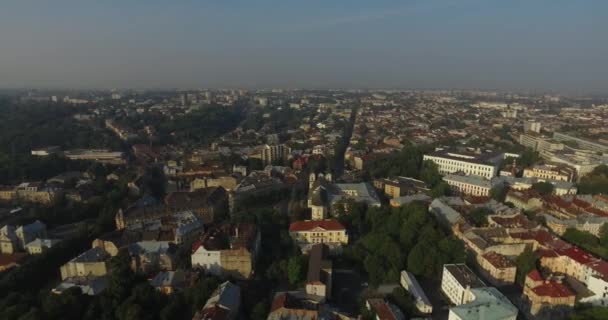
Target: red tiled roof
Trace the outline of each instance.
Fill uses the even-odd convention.
[[[560,249],[556,250],[557,254],[564,256],[567,256],[581,264],[587,264],[597,259],[586,251],[574,246],[571,247],[563,249]]]
[[[535,269],[531,271],[526,275],[526,277],[531,279],[534,281],[543,281],[543,279],[538,270],[536,269]]]
[[[575,295],[568,287],[561,283],[553,281],[548,281],[536,287],[532,288],[532,290],[535,294],[539,296],[560,297],[567,297]]]
[[[290,232],[307,231],[311,230],[318,227],[323,229],[332,231],[341,230],[345,230],[345,227],[341,223],[336,220],[323,220],[315,221],[309,220],[311,221],[299,221],[291,223],[289,229]]]

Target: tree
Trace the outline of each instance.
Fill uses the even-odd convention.
[[[504,202],[505,200],[508,189],[503,185],[499,185],[492,187],[490,191],[490,197],[495,200],[499,202]]]
[[[289,283],[293,286],[297,285],[303,280],[305,267],[304,264],[305,262],[302,256],[295,256],[288,259],[287,270]]]
[[[547,182],[538,182],[534,184],[533,184],[531,188],[533,190],[537,192],[542,195],[548,195],[552,193],[554,189],[554,187],[551,183]]]
[[[487,219],[488,215],[492,214],[492,211],[489,209],[484,207],[481,207],[474,209],[470,212],[468,216],[471,223],[476,226],[479,227],[486,225],[487,225],[488,221]]]
[[[516,259],[517,272],[516,276],[516,280],[520,285],[524,283],[525,278],[528,273],[536,268],[537,257],[534,254],[534,253],[530,247],[526,247],[526,248]]]
[[[442,196],[446,196],[450,195],[451,191],[450,186],[445,181],[441,181],[431,189],[431,195],[433,198],[437,198]]]
[[[600,228],[599,234],[600,244],[604,246],[608,246],[608,223],[604,223]]]
[[[420,173],[420,179],[426,182],[429,186],[433,187],[437,185],[438,183],[442,182],[442,177],[438,170],[438,166],[431,160],[427,160],[423,162]]]

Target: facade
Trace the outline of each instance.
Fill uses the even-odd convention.
[[[403,288],[407,290],[414,299],[416,308],[418,311],[424,314],[431,314],[433,310],[433,307],[430,301],[426,295],[423,289],[418,282],[414,275],[407,271],[403,270],[400,276],[400,283]]]
[[[74,277],[97,277],[106,275],[108,272],[108,262],[110,255],[101,248],[92,248],[79,255],[65,264],[60,268],[61,278],[63,280]]]
[[[318,296],[325,298],[331,297],[332,279],[332,264],[331,260],[325,259],[328,255],[329,250],[327,246],[323,244],[317,244],[312,246],[312,248],[309,253],[309,262],[305,290],[307,294]]]
[[[225,224],[208,230],[201,239],[194,244],[191,258],[193,267],[203,268],[208,273],[220,276],[232,276],[238,279],[249,279],[253,273],[253,269],[260,247],[260,233],[257,227],[252,224]]]
[[[562,181],[571,182],[576,180],[576,169],[563,165],[560,166],[556,165],[545,164],[543,165],[536,165],[530,168],[526,168],[523,173],[523,177],[536,178],[548,180],[558,181]]]
[[[290,225],[289,230],[290,235],[294,241],[298,244],[303,252],[307,252],[316,244],[324,244],[328,246],[331,251],[339,251],[343,245],[348,244],[348,236],[345,228],[341,223],[336,220],[327,219],[315,221],[311,220],[294,222]]]
[[[483,282],[464,264],[444,264],[441,285],[441,289],[443,293],[453,305],[460,305],[472,300],[471,295],[471,289],[483,287],[485,286]]]
[[[276,145],[264,145],[261,151],[261,159],[265,165],[274,163],[274,162],[287,160],[292,150],[287,146],[282,144],[278,144]]]
[[[30,254],[40,254],[59,243],[60,241],[61,240],[53,239],[42,239],[38,238],[33,241],[32,241],[25,245],[25,250]]]
[[[0,253],[10,254],[26,250],[26,245],[31,242],[39,238],[46,239],[46,226],[38,220],[30,224],[15,227],[10,225],[7,225],[0,229]]]
[[[453,192],[457,194],[463,195],[467,195],[479,197],[488,197],[491,189],[493,185],[491,181],[479,176],[467,176],[451,174],[443,176],[443,180],[449,185]]]
[[[385,194],[390,198],[398,198],[404,196],[411,195],[415,194],[419,192],[424,192],[429,190],[425,182],[416,179],[404,177],[398,177],[394,179],[381,179],[381,181],[374,181],[374,186],[379,189],[383,190]]]
[[[487,273],[495,282],[503,284],[512,284],[515,282],[516,274],[516,266],[513,262],[503,255],[495,252],[490,251],[477,256],[477,261],[482,269],[487,272]]]
[[[523,294],[526,299],[530,302],[530,313],[534,315],[539,313],[542,309],[548,309],[563,306],[574,307],[576,295],[570,288],[563,284],[561,278],[554,278],[544,279],[536,268],[526,275]]]
[[[440,149],[430,154],[424,155],[423,159],[424,161],[429,160],[434,162],[438,167],[439,172],[442,174],[450,174],[458,172],[461,172],[467,175],[475,175],[490,179],[497,175],[499,163],[503,158],[502,154],[489,153],[483,154],[479,153],[461,152]]]

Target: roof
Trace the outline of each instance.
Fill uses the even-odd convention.
[[[444,265],[444,270],[447,270],[459,283],[463,287],[477,288],[478,287],[483,287],[486,285],[464,264],[448,264]]]
[[[327,284],[328,279],[325,274],[323,270],[332,268],[332,261],[323,259],[328,255],[329,248],[323,244],[315,244],[311,249],[309,255],[309,260],[307,278],[307,283],[320,283]]]
[[[536,295],[541,296],[545,296],[557,298],[575,296],[575,293],[563,284],[555,281],[546,281],[541,284],[531,289]]]
[[[485,259],[496,268],[514,268],[516,267],[514,263],[503,255],[491,251],[483,254],[483,258]]]
[[[450,308],[450,311],[456,314],[463,320],[500,320],[504,319],[515,318],[518,313],[518,309],[499,291],[495,287],[471,288],[471,292],[474,297],[474,300],[468,303]]]
[[[330,219],[325,220],[315,220],[297,221],[290,224],[289,231],[292,232],[297,232],[308,231],[312,230],[316,228],[320,228],[329,231],[342,231],[346,229],[341,223],[336,220]]]
[[[233,312],[237,312],[240,304],[240,287],[228,281],[226,281],[219,286],[208,300],[202,310],[216,306],[219,306],[225,309]]]
[[[192,251],[196,252],[201,245],[205,250],[211,251],[235,249],[244,249],[251,250],[258,233],[257,225],[247,223],[235,224],[231,224],[227,223],[210,229],[205,233],[201,239],[193,244]]]

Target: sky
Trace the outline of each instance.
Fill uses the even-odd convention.
[[[550,92],[608,93],[608,1],[604,0],[300,0],[52,0],[2,0],[0,7],[0,88],[36,87],[41,88],[101,89],[114,88],[197,88],[220,87],[265,88],[350,88],[515,90]]]

